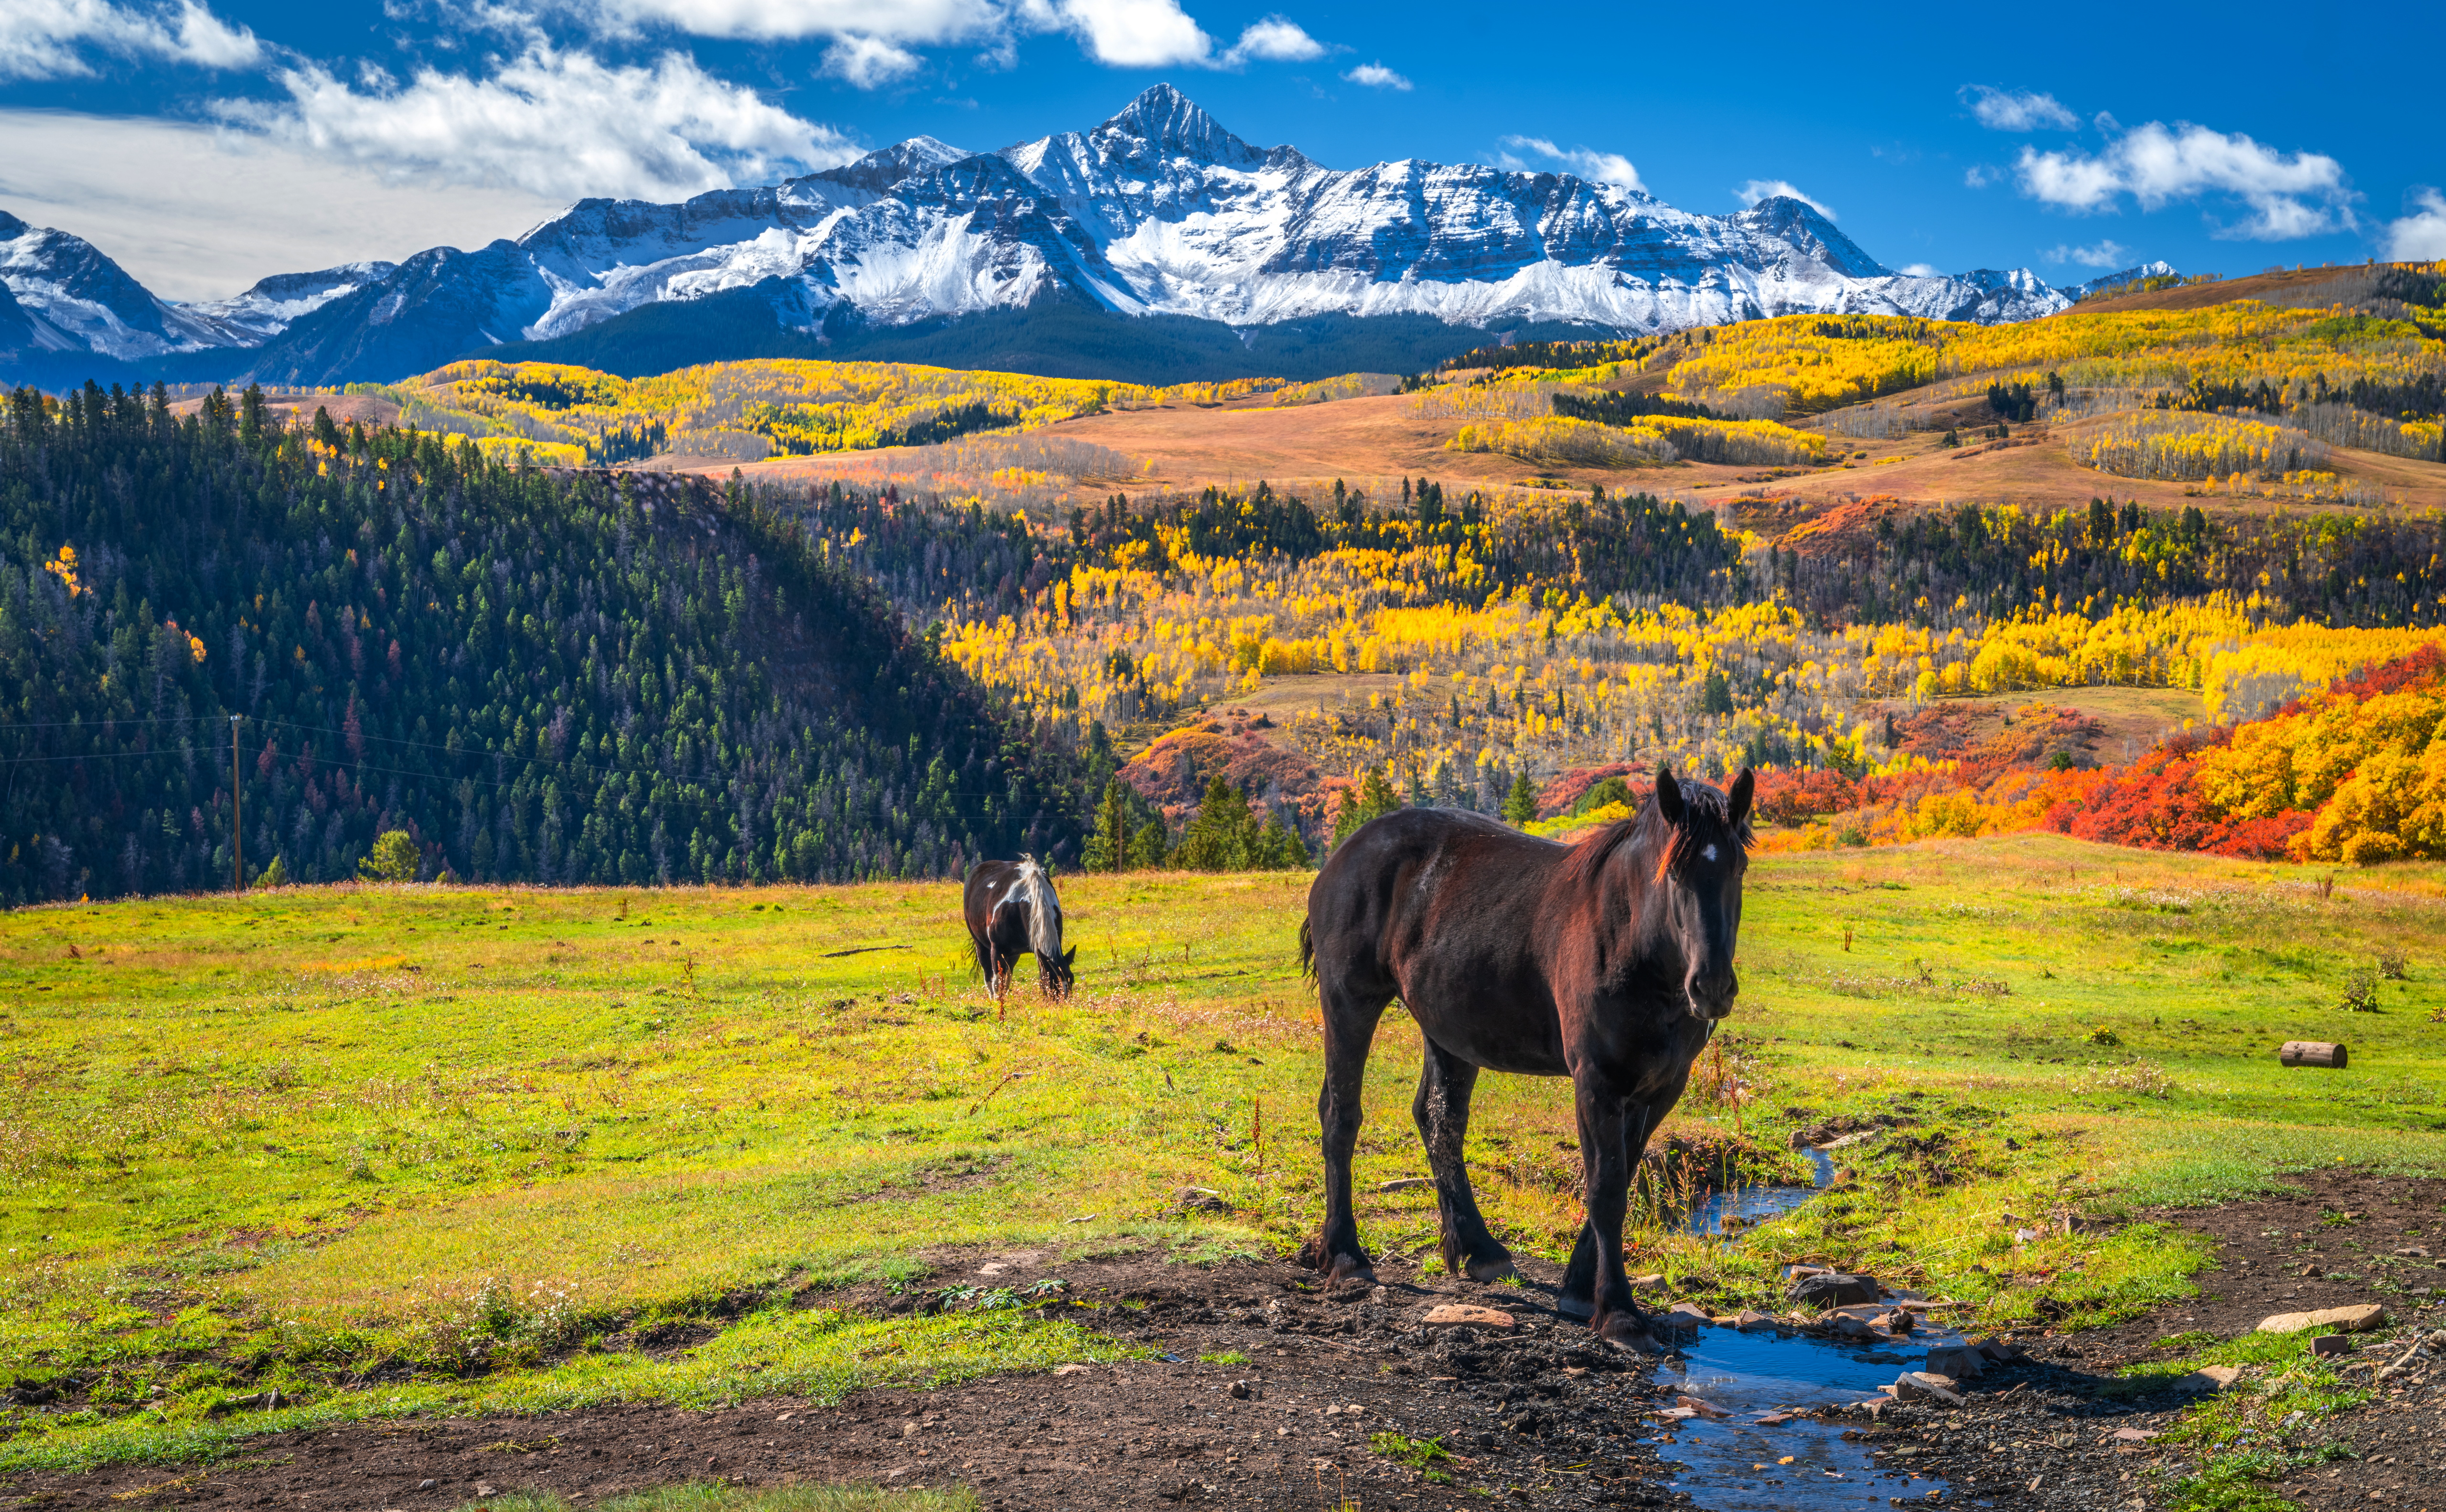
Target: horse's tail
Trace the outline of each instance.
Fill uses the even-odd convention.
[[[1302,975],[1313,984],[1316,979],[1315,954],[1310,921],[1303,917],[1298,934],[1299,949],[1298,954]]]
[[[1042,958],[1058,959],[1063,953],[1061,906],[1050,879],[1032,856],[1024,856],[1019,864],[1019,879],[1014,892],[1025,898],[1029,908],[1028,926],[1030,950]]]

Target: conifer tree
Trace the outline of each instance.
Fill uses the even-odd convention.
[[[1522,771],[1515,776],[1509,793],[1504,801],[1502,816],[1508,822],[1523,826],[1535,820],[1537,813],[1537,794],[1526,772]]]

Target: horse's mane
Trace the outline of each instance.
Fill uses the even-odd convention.
[[[1755,834],[1747,815],[1737,827],[1730,821],[1728,800],[1719,789],[1686,781],[1681,784],[1686,819],[1679,827],[1665,822],[1652,788],[1632,817],[1612,822],[1569,848],[1558,877],[1563,885],[1577,888],[1594,887],[1616,850],[1644,839],[1659,841],[1655,880],[1661,880],[1686,841],[1703,843],[1711,839],[1729,841],[1747,850],[1755,847]]]
[[[1032,856],[1023,856],[1019,861],[1017,879],[1007,900],[1017,899],[1028,905],[1029,949],[1041,957],[1055,958],[1062,954],[1062,908],[1050,879]]]

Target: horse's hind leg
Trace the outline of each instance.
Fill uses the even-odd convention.
[[[1320,1232],[1302,1252],[1302,1261],[1324,1274],[1327,1287],[1346,1278],[1374,1279],[1372,1265],[1357,1236],[1351,1186],[1351,1162],[1361,1121],[1364,1067],[1375,1029],[1389,996],[1372,1003],[1321,978],[1320,996],[1325,1025],[1326,1072],[1319,1104],[1326,1181],[1326,1213]]]
[[[1496,1281],[1516,1273],[1509,1251],[1493,1237],[1477,1207],[1465,1166],[1464,1141],[1472,1094],[1478,1068],[1428,1039],[1419,1087],[1413,1105],[1414,1117],[1433,1172],[1439,1211],[1442,1254],[1448,1273],[1480,1281]]]

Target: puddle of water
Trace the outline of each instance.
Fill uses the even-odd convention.
[[[1751,1227],[1793,1210],[1833,1183],[1834,1166],[1831,1156],[1824,1150],[1810,1146],[1805,1151],[1814,1165],[1814,1186],[1766,1186],[1740,1187],[1714,1193],[1693,1207],[1686,1220],[1689,1232],[1704,1237],[1735,1238]]]
[[[1655,1373],[1659,1387],[1704,1400],[1734,1414],[1728,1419],[1694,1418],[1673,1426],[1673,1440],[1658,1445],[1660,1457],[1683,1467],[1670,1485],[1708,1512],[1764,1512],[1885,1507],[1892,1496],[1911,1503],[1946,1486],[1942,1480],[1877,1466],[1863,1445],[1842,1440],[1843,1425],[1800,1418],[1767,1427],[1756,1426],[1755,1418],[1783,1408],[1872,1399],[1903,1370],[1919,1368],[1929,1348],[1960,1342],[1958,1333],[1931,1328],[1916,1334],[1908,1348],[1844,1346],[1808,1337],[1709,1327],[1688,1335],[1684,1352],[1667,1359]]]

